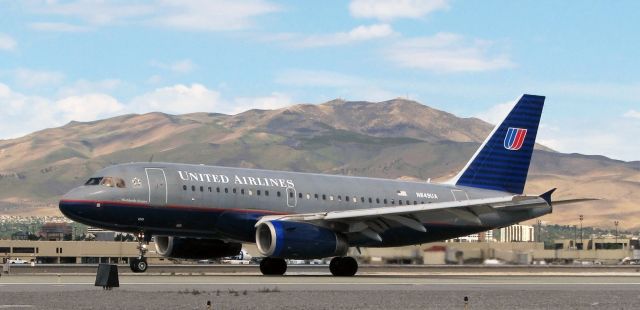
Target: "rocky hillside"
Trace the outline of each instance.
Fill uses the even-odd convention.
[[[463,118],[410,101],[398,99],[379,103],[334,101],[318,105],[298,105],[276,110],[251,110],[235,115],[198,113],[174,116],[160,113],[128,115],[87,123],[73,122],[61,127],[39,131],[18,139],[0,141],[0,214],[51,214],[57,212],[55,204],[61,194],[84,181],[93,171],[114,163],[152,160],[222,165],[393,178],[447,179],[460,169],[491,130],[492,126],[476,118]],[[539,193],[558,186],[558,198],[583,197],[598,197],[606,200],[589,203],[559,207],[543,220],[565,224],[577,223],[578,214],[585,214],[585,225],[611,226],[614,219],[620,220],[623,227],[640,228],[640,211],[635,202],[640,199],[640,162],[621,162],[604,157],[556,153],[540,145],[535,153],[527,190],[532,193]]]

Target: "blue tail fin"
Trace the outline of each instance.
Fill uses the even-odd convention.
[[[543,108],[545,97],[525,94],[519,100],[501,124],[497,125],[463,170],[452,181],[457,185],[510,192],[519,194],[523,193],[524,188],[534,147],[540,119]]]

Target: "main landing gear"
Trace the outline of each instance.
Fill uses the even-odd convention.
[[[329,268],[331,273],[335,276],[354,276],[358,269],[358,265],[356,260],[352,257],[334,257],[330,262]]]
[[[263,275],[282,275],[286,272],[287,268],[287,264],[285,260],[281,258],[275,258],[265,257],[260,263],[260,270]]]
[[[358,262],[352,257],[334,257],[330,262],[329,269],[333,276],[354,276],[358,269]],[[285,260],[281,258],[277,258],[265,257],[260,263],[260,270],[263,275],[284,275],[287,269],[287,264]]]
[[[147,247],[151,238],[151,235],[146,235],[140,231],[136,236],[138,243],[137,249],[139,250],[139,256],[136,258],[131,258],[129,263],[131,270],[135,273],[141,273],[146,271],[148,267],[147,259],[144,256],[148,250]]]

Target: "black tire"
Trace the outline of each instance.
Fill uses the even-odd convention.
[[[341,259],[341,257],[335,257],[331,259],[329,266],[330,272],[335,276],[339,276],[340,274],[339,266],[339,262]]]
[[[273,258],[265,257],[260,263],[260,270],[263,275],[283,275],[286,271],[287,267],[286,260],[278,258]]]
[[[266,257],[260,261],[260,270],[263,275],[271,275],[271,267],[270,258]]]
[[[145,272],[147,270],[148,266],[147,260],[143,258],[144,259],[139,259],[136,265],[136,269],[141,273]]]
[[[333,276],[353,276],[357,273],[358,267],[357,261],[351,257],[335,257],[331,260],[329,268]]]
[[[139,272],[137,268],[137,264],[139,260],[138,258],[131,258],[129,261],[129,265],[132,272],[137,273]]]

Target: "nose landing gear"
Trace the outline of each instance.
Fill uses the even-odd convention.
[[[136,236],[138,243],[137,249],[139,250],[139,256],[136,258],[132,258],[129,263],[131,270],[135,273],[141,273],[146,271],[148,267],[147,260],[145,257],[146,252],[148,251],[147,247],[151,238],[151,234],[144,234],[143,232],[139,232]]]

